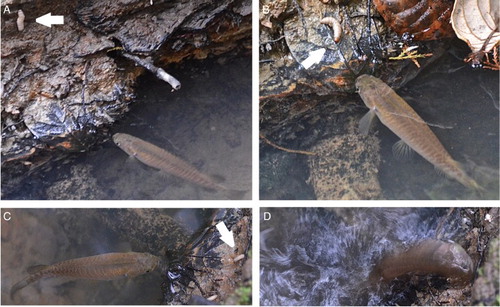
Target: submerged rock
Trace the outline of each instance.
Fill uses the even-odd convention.
[[[310,157],[308,162],[310,171],[309,183],[313,186],[317,199],[322,200],[342,199],[347,200],[379,199],[382,198],[382,191],[378,179],[378,169],[380,161],[380,151],[378,138],[373,135],[365,136],[351,131],[351,133],[337,135],[322,141],[311,149],[318,155]]]

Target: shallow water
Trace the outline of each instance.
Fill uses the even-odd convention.
[[[393,133],[378,121],[371,132],[377,135],[381,142],[381,163],[378,169],[378,177],[384,199],[499,199],[499,112],[498,108],[499,92],[499,73],[485,69],[474,70],[460,60],[467,55],[467,47],[459,43],[459,46],[454,46],[440,59],[425,70],[403,88],[397,91],[423,119],[432,125],[431,129],[454,159],[465,165],[468,172],[487,190],[484,194],[479,195],[465,188],[455,181],[435,171],[433,166],[417,154],[408,159],[397,159],[392,152],[392,145],[399,140]],[[315,199],[314,189],[308,184],[309,172],[307,164],[308,157],[279,151],[265,144],[261,146],[260,161],[260,194],[262,199]],[[350,115],[361,118],[367,110],[357,94],[347,97],[321,97],[317,107],[325,108],[318,112],[322,118],[313,120],[309,117],[299,118],[290,127],[286,127],[279,133],[288,134],[289,143],[281,140],[278,144],[286,148],[307,150],[324,140],[332,137]],[[337,114],[337,106],[327,107],[321,106],[336,99],[342,99],[341,105],[348,105],[346,115]]]
[[[137,100],[131,105],[130,112],[110,129],[108,142],[86,153],[73,155],[70,159],[53,163],[49,172],[35,173],[22,183],[17,191],[8,195],[4,195],[3,199],[231,199],[236,195],[244,199],[251,199],[251,57],[231,58],[222,58],[185,63],[180,67],[169,72],[181,81],[183,87],[178,91],[172,93],[170,85],[147,74],[137,84]],[[240,193],[229,193],[225,191],[209,191],[199,187],[194,184],[144,165],[130,157],[113,144],[110,137],[117,132],[126,133],[140,138],[168,151],[193,165],[203,173],[221,179],[223,185],[232,190],[243,191]]]
[[[271,212],[271,219],[266,221],[261,219],[261,260],[260,301],[262,305],[309,305],[322,306],[345,305],[406,305],[410,303],[404,292],[393,292],[389,285],[372,284],[368,280],[369,275],[377,261],[386,253],[412,244],[426,238],[436,238],[439,233],[440,240],[455,240],[458,244],[463,238],[466,227],[462,227],[463,222],[457,209],[446,220],[441,229],[438,225],[448,212],[446,208],[278,208],[263,208],[260,213]]]
[[[53,278],[39,280],[18,291],[11,300],[9,293],[12,286],[27,276],[26,268],[40,264],[51,264],[65,260],[112,252],[147,252],[161,257],[161,249],[168,245],[185,242],[181,239],[171,242],[165,241],[159,246],[136,241],[140,239],[144,241],[144,237],[131,235],[135,229],[130,229],[128,234],[118,233],[110,229],[110,225],[119,226],[120,221],[117,216],[109,220],[107,226],[95,216],[101,216],[110,210],[115,214],[126,209],[2,209],[2,214],[9,212],[10,221],[2,220],[2,236],[1,247],[2,251],[1,276],[2,304],[98,304],[102,305],[109,304],[160,304],[162,297],[161,285],[162,279],[158,271],[131,278],[120,279],[112,281],[72,280]],[[178,210],[161,209],[156,214],[174,218],[178,228],[188,237],[206,226],[207,218],[213,210],[182,209]],[[145,223],[154,217],[139,209],[132,209],[142,213],[141,217]],[[159,237],[163,234],[155,233]]]

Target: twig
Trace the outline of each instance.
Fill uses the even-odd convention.
[[[131,60],[137,64],[145,68],[154,74],[160,79],[170,84],[174,90],[179,90],[181,87],[181,83],[174,77],[169,74],[161,68],[154,66],[154,64],[146,60],[140,58],[136,56],[124,52],[122,47],[115,47],[106,51],[111,51],[118,50],[123,51],[119,54],[124,57]]]
[[[303,15],[302,10],[299,5],[297,1],[298,0],[292,0],[292,3],[296,10],[297,10],[298,14],[303,26],[305,33],[305,37],[307,41],[308,38],[308,31],[306,23]]]
[[[404,46],[401,53],[398,56],[394,57],[389,57],[389,60],[398,60],[411,59],[415,65],[420,69],[420,65],[416,59],[421,58],[430,57],[434,55],[432,53],[422,54],[418,54],[418,51],[413,49],[417,48],[419,47],[414,46],[412,47]]]
[[[314,152],[313,152],[298,150],[288,149],[280,146],[273,143],[261,134],[259,134],[259,137],[266,143],[275,148],[286,152],[293,153],[301,154],[306,155],[310,155],[314,156],[318,154]]]
[[[274,43],[279,41],[285,38],[285,36],[283,35],[278,38],[273,40],[271,40],[265,41],[260,43],[259,45],[264,45],[270,43]]]

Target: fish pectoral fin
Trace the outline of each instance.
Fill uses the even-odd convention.
[[[406,160],[412,157],[414,152],[412,148],[402,140],[400,140],[394,144],[392,148],[393,154],[396,158],[402,160]]]
[[[449,179],[454,179],[451,176],[447,175],[444,171],[439,168],[435,166],[434,165],[434,169],[437,174],[441,176],[445,177]]]
[[[27,272],[30,274],[34,274],[41,271],[42,270],[47,268],[49,266],[47,265],[34,265],[36,266],[32,266],[27,268]]]
[[[361,119],[359,123],[359,132],[364,135],[368,135],[369,131],[373,124],[376,117],[376,114],[374,110],[370,110],[369,112],[364,115]]]
[[[138,161],[139,160],[135,157],[137,156],[131,155],[129,155],[127,159],[126,158],[125,163],[137,163]]]

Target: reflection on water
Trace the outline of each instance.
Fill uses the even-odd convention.
[[[261,211],[271,213],[271,220],[261,220],[261,271],[260,289],[262,305],[297,305],[324,306],[347,305],[405,305],[411,303],[405,295],[399,296],[394,289],[368,280],[369,275],[377,261],[386,253],[412,244],[426,238],[439,238],[443,240],[454,240],[462,245],[466,228],[467,219],[462,220],[459,210],[455,210],[447,217],[448,209],[427,208],[268,208]]]
[[[199,187],[191,183],[146,166],[130,157],[113,144],[111,140],[93,151],[76,156],[70,161],[54,163],[52,171],[41,174],[33,174],[30,179],[24,182],[17,192],[10,195],[3,195],[8,199],[189,199],[230,199],[236,195],[248,200],[251,195],[251,57],[231,59],[221,58],[215,60],[195,61],[183,64],[182,69],[168,71],[182,82],[182,87],[179,91],[171,92],[171,86],[148,74],[138,83],[137,100],[132,106],[129,113],[111,128],[110,135],[120,132],[133,135],[164,149],[193,165],[203,173],[222,180],[221,184],[230,189],[244,192],[231,194],[226,191],[210,191]]]
[[[65,260],[112,252],[127,252],[132,251],[147,252],[161,257],[162,250],[167,246],[187,243],[186,239],[196,231],[189,229],[198,224],[200,229],[206,227],[207,217],[214,211],[193,209],[167,210],[132,209],[126,216],[126,210],[72,209],[3,209],[2,214],[9,212],[10,221],[2,220],[1,259],[1,290],[2,304],[102,304],[160,304],[162,296],[161,287],[162,279],[158,271],[135,277],[108,281],[80,280],[68,280],[55,278],[43,279],[31,284],[17,292],[11,300],[9,293],[12,286],[27,276],[26,269],[31,266],[41,264],[51,264]],[[168,234],[158,232],[158,227],[152,228],[157,231],[149,237],[146,231],[136,228],[131,228],[133,214],[137,214],[144,226],[161,223],[165,228],[170,227]],[[119,233],[111,229],[123,229]],[[121,224],[128,218],[126,226]],[[182,233],[176,237],[177,232]]]
[[[392,153],[392,145],[399,140],[390,130],[378,122],[372,132],[376,134],[381,142],[380,156],[381,162],[378,168],[378,178],[382,191],[381,197],[387,199],[499,199],[499,128],[499,113],[498,109],[499,91],[499,73],[487,69],[473,70],[461,60],[467,53],[466,46],[452,49],[454,53],[461,54],[458,58],[449,53],[426,69],[404,88],[397,91],[424,120],[434,125],[430,127],[454,159],[463,164],[468,172],[486,189],[485,193],[478,195],[464,187],[459,183],[436,172],[431,164],[416,154],[411,159],[397,160]],[[262,199],[307,199],[316,197],[308,184],[309,172],[306,161],[307,157],[283,152],[262,144],[260,165],[261,173],[260,191]],[[289,126],[279,132],[288,135],[289,144],[278,144],[290,148],[310,149],[323,140],[345,133],[342,129],[349,120],[349,115],[359,119],[368,110],[363,107],[353,107],[352,102],[357,101],[360,106],[364,106],[359,95],[345,98],[334,97],[322,98],[318,106],[326,109],[319,112],[321,119],[305,117],[292,124],[295,129],[291,134]],[[348,111],[343,114],[337,114],[336,105],[331,108],[321,106],[335,99],[343,99],[342,103]],[[437,128],[437,126],[447,127],[452,129]]]

